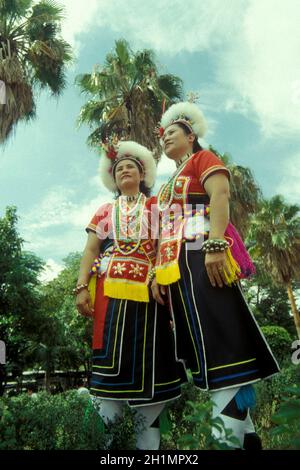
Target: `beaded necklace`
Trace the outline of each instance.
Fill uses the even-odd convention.
[[[192,154],[191,153],[187,153],[185,156],[180,159],[176,161],[176,167],[178,168],[179,166],[190,158]]]
[[[139,206],[141,198],[143,194],[143,193],[140,192],[136,195],[131,197],[135,199],[128,200],[130,196],[119,196],[118,201],[119,199],[120,210],[122,213],[127,215],[130,214],[135,211],[138,206]],[[127,205],[127,201],[128,202],[136,199],[137,200],[136,204],[132,207],[130,209]]]
[[[163,211],[169,208],[170,204],[173,199],[176,180],[177,177],[185,165],[189,160],[191,158],[191,154],[187,154],[187,158],[183,157],[182,159],[178,161],[179,165],[177,169],[173,175],[171,177],[168,182],[163,185],[160,190],[158,194],[157,200],[157,204],[159,211]]]
[[[113,234],[116,246],[118,251],[122,254],[127,256],[132,254],[139,248],[141,240],[143,223],[142,222],[144,213],[144,209],[146,201],[146,196],[142,193],[141,193],[137,203],[134,207],[136,210],[135,219],[135,223],[134,228],[131,221],[131,233],[138,234],[137,241],[134,241],[134,245],[131,249],[124,251],[121,247],[119,241],[121,233],[127,236],[128,223],[127,218],[128,214],[132,213],[132,209],[126,211],[126,213],[123,212],[120,206],[120,197],[116,200],[113,206],[112,218]],[[122,215],[125,215],[125,224],[124,224],[122,219]],[[124,243],[132,241],[128,239],[123,241]],[[126,229],[124,231],[124,225],[125,225]]]

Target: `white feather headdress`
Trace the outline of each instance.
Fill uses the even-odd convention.
[[[113,166],[121,159],[130,158],[137,161],[143,169],[144,175],[144,182],[146,187],[150,188],[154,185],[156,174],[156,164],[152,152],[145,147],[133,141],[121,141],[113,148],[104,145],[99,167],[100,174],[102,181],[106,188],[113,192],[117,192],[117,187],[113,173]]]
[[[162,136],[166,128],[172,124],[178,122],[182,122],[188,126],[194,134],[198,137],[203,137],[206,132],[207,128],[207,124],[203,114],[196,104],[189,102],[181,102],[172,105],[163,115],[161,121],[160,126],[160,132],[161,136]]]

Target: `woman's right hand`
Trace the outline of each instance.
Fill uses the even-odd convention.
[[[151,285],[152,294],[154,299],[155,300],[159,303],[163,305],[165,303],[161,295],[165,295],[166,293],[166,287],[162,285],[157,284],[157,282],[155,278],[154,278]]]
[[[90,294],[88,290],[89,289],[83,289],[77,294],[76,301],[76,306],[79,313],[84,316],[89,317],[93,317],[94,313],[94,309],[93,308]]]

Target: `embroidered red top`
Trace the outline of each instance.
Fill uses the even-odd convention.
[[[118,240],[114,240],[114,246],[105,275],[104,288],[104,294],[110,297],[131,300],[149,302],[148,286],[149,282],[150,268],[155,264],[155,244],[152,238],[152,231],[151,221],[153,214],[151,214],[152,205],[156,203],[156,197],[146,199],[141,220],[142,225],[140,235],[136,234],[133,240],[129,235],[129,226],[134,220],[136,216],[135,212],[131,212],[131,215],[127,215],[121,211],[115,212],[113,204],[104,204],[98,210],[85,230],[95,232],[102,241],[108,237],[114,239],[113,228],[113,218],[116,218],[115,224],[123,227],[123,237],[119,239],[119,231],[118,234]],[[122,212],[122,222],[125,218],[125,223],[121,222],[119,217]],[[144,202],[138,210],[142,210]]]
[[[149,281],[149,269],[155,264],[155,251],[154,240],[150,238],[153,234],[149,231],[154,228],[151,224],[151,212],[152,204],[156,204],[156,197],[152,197],[147,200],[144,208],[144,222],[149,221],[148,224],[143,224],[142,237],[139,248],[133,254],[127,253],[123,254],[117,251],[115,245],[112,253],[109,257],[109,262],[106,273],[97,278],[96,293],[94,308],[94,322],[93,349],[100,349],[103,345],[103,334],[106,314],[109,298],[123,298],[131,300],[144,301],[149,301],[148,285]],[[105,203],[99,207],[86,228],[87,232],[92,231],[103,241],[109,236],[113,239],[113,226],[112,222],[113,212],[113,203]],[[131,250],[132,244],[118,243],[123,247],[121,251],[126,250],[127,245]]]
[[[201,150],[193,155],[184,167],[180,173],[180,176],[187,176],[191,178],[190,184],[189,185],[188,192],[195,192],[203,194],[207,194],[204,188],[204,184],[207,178],[215,173],[220,172],[226,174],[230,179],[230,171],[226,167],[222,161],[212,152],[208,150]]]

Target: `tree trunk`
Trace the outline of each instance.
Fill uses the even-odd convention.
[[[50,371],[48,368],[46,368],[45,373],[45,388],[47,392],[50,392],[50,384],[51,380]]]
[[[256,309],[258,309],[259,302],[260,298],[260,286],[257,286],[256,299]]]
[[[0,363],[0,397],[3,396],[6,384],[6,376],[5,365]]]
[[[298,310],[297,307],[294,294],[292,288],[291,283],[290,281],[287,285],[287,290],[289,299],[291,306],[292,311],[294,319],[294,321],[298,337],[300,340],[300,315]]]

